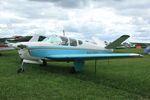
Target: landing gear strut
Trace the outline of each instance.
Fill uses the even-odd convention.
[[[70,73],[74,73],[72,74],[77,73],[74,67],[72,67]]]
[[[41,66],[47,66],[47,61],[46,60],[42,60],[43,62],[43,63],[39,65]]]
[[[24,72],[24,67],[23,69],[24,62],[22,60],[22,63],[20,67],[17,71],[17,73],[21,73]]]

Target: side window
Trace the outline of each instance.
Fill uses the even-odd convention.
[[[70,40],[70,46],[77,46],[77,41],[74,39],[69,38]]]
[[[60,36],[60,37],[62,41],[61,45],[69,46],[68,45],[68,38]]]
[[[80,40],[78,40],[78,44],[81,45],[84,43]]]

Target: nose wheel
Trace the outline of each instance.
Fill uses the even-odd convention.
[[[23,68],[19,68],[17,71],[17,73],[21,73],[25,71],[24,70]]]

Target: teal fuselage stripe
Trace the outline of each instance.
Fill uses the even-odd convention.
[[[52,55],[64,55],[68,54],[66,55],[73,54],[105,54],[112,53],[111,51],[107,50],[103,50],[89,49],[83,48],[69,47],[58,47],[54,46],[56,47],[52,47],[48,46],[50,47],[46,46],[33,46],[28,48],[30,52],[30,55],[33,56],[42,58]]]

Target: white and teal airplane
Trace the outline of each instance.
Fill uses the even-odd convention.
[[[18,71],[19,72],[24,72],[23,64],[26,63],[41,64],[46,65],[47,63],[47,61],[61,61],[70,62],[70,61],[74,62],[73,71],[76,72],[80,72],[83,67],[86,60],[96,59],[107,58],[129,57],[138,57],[143,55],[132,53],[112,53],[114,49],[129,37],[128,35],[124,35],[119,38],[110,44],[106,46],[104,42],[100,43],[91,42],[84,40],[75,39],[64,36],[52,35],[39,42],[22,42],[14,45],[14,47],[16,47],[18,49],[19,55],[23,60],[21,66]]]

